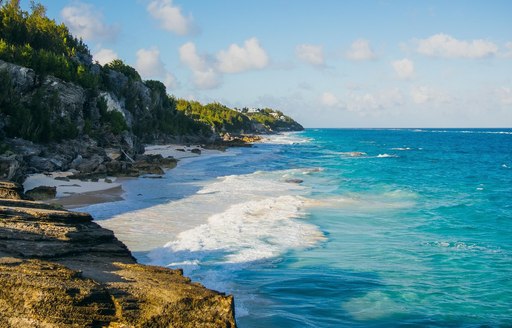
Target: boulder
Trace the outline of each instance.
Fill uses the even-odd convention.
[[[56,170],[59,168],[51,159],[43,157],[37,156],[31,156],[28,161],[28,165],[31,167],[33,172],[51,172]]]
[[[55,198],[57,193],[57,188],[54,186],[39,186],[25,192],[26,195],[31,198],[35,200],[47,200]]]
[[[0,179],[20,182],[23,180],[25,163],[23,160],[22,156],[16,155],[11,155],[9,156],[0,156]]]

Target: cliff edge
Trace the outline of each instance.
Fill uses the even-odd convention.
[[[95,223],[89,214],[63,210],[47,204],[26,200],[18,184],[10,182],[0,182],[0,327],[236,327],[233,298],[205,288],[182,275],[182,271],[138,264],[125,245],[116,238],[112,232]]]

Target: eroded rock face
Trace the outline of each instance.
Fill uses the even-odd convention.
[[[20,199],[17,195],[20,191],[20,186],[12,183],[0,183],[0,187],[13,192],[3,192],[9,199],[0,199],[0,327],[235,327],[233,298],[205,288],[182,275],[182,271],[138,264],[124,244],[119,241],[112,232],[97,225],[88,214],[62,210],[47,204]]]

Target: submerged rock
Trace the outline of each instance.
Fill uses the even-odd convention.
[[[112,232],[97,225],[89,214],[62,210],[52,205],[20,199],[20,186],[12,183],[0,183],[0,190],[4,187],[4,195],[11,199],[0,199],[0,327],[204,327],[235,327],[233,298],[205,288],[182,275],[182,271],[138,264],[125,245],[116,238]]]

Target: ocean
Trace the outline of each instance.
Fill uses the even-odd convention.
[[[94,205],[80,209],[90,212],[102,226],[112,229],[142,263],[185,269],[184,273],[209,288],[235,295],[237,324],[241,327],[451,327],[512,326],[512,129],[308,129],[303,132],[278,135],[251,148],[233,148],[222,154],[182,160],[176,169],[168,171],[163,179],[136,179],[125,182],[124,201]]]

